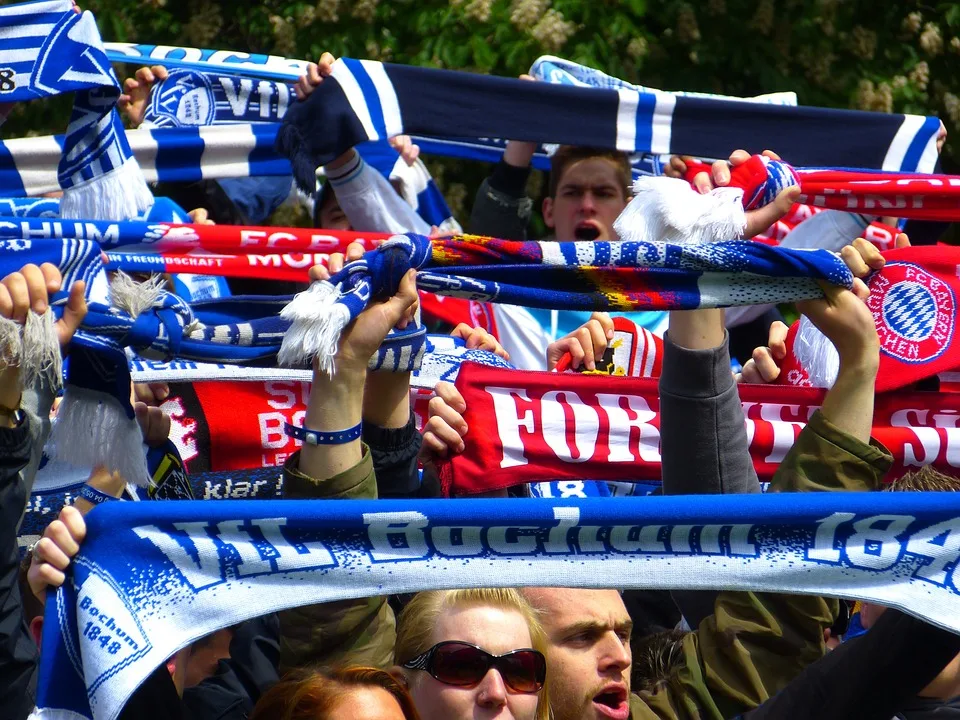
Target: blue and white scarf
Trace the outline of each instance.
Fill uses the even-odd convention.
[[[407,269],[418,269],[417,284],[421,290],[479,301],[510,303],[529,307],[583,310],[644,310],[689,309],[795,301],[823,296],[817,280],[851,288],[852,276],[844,263],[834,254],[823,251],[799,251],[739,241],[699,245],[678,245],[655,242],[513,242],[477,237],[431,239],[409,234],[397,235],[324,282],[315,282],[284,309],[282,316],[291,322],[278,358],[281,364],[298,364],[315,357],[322,368],[331,374],[341,332],[377,296],[392,294]]]
[[[960,632],[960,593],[953,573],[958,560],[960,500],[956,493],[848,493],[842,494],[803,494],[555,500],[324,501],[322,513],[312,501],[107,503],[87,515],[87,535],[64,586],[47,601],[38,696],[39,717],[114,719],[137,686],[178,649],[218,629],[257,616],[295,606],[370,596],[449,588],[536,586],[727,590],[799,593],[858,599],[896,607],[943,628]]]
[[[846,166],[929,172],[934,168],[940,120],[933,118],[805,107],[791,107],[653,93],[536,83],[460,72],[342,59],[335,63],[332,74],[306,101],[290,108],[278,139],[278,149],[290,159],[299,185],[310,186],[315,169],[360,142],[405,134],[441,137],[509,137],[526,141],[582,145],[656,154],[683,153],[706,157],[727,157],[732,147],[759,150],[773,146],[796,166]],[[822,142],[823,136],[832,138],[829,145]],[[529,117],[541,118],[531,125]]]
[[[57,188],[65,190],[61,211],[64,217],[130,218],[147,209],[153,200],[127,143],[121,120],[115,106],[120,94],[119,84],[107,58],[92,14],[73,12],[70,0],[44,0],[0,7],[0,101],[21,102],[74,92],[74,105],[62,151],[57,160]]]
[[[61,198],[23,198],[0,198],[0,221],[16,218],[32,218],[61,219]],[[133,220],[142,220],[146,222],[183,223],[190,223],[191,219],[186,211],[170,198],[155,196],[153,206]]]

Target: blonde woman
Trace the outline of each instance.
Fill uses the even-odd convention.
[[[415,596],[399,616],[395,659],[407,681],[414,703],[423,720],[478,720],[489,717],[501,720],[547,720],[550,716],[546,677],[546,637],[534,610],[515,589],[472,589],[422,592]]]

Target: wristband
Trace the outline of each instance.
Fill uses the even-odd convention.
[[[86,500],[94,505],[99,505],[105,502],[117,500],[119,499],[111,495],[91,486],[88,484],[84,484],[81,488],[78,496]]]
[[[284,430],[286,435],[310,445],[335,445],[344,444],[360,438],[362,433],[362,422],[353,427],[339,431],[315,431],[285,423]]]

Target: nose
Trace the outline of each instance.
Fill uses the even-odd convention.
[[[507,689],[501,675],[498,670],[491,668],[477,687],[476,701],[479,706],[485,708],[496,708],[504,706],[507,700]]]
[[[580,205],[581,212],[585,214],[590,215],[596,212],[596,200],[591,191],[587,191],[582,195]]]
[[[632,658],[629,641],[625,642],[616,634],[611,633],[605,644],[603,654],[601,658],[600,668],[601,672],[616,672],[618,675],[631,666]]]

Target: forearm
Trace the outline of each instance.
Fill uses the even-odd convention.
[[[721,308],[707,310],[679,311],[671,312],[669,318],[669,332],[672,342],[680,348],[691,350],[702,350],[716,348],[726,343],[726,333],[724,327],[724,312]]]
[[[863,361],[845,363],[841,360],[841,367],[836,381],[825,397],[821,410],[824,417],[840,430],[865,443],[870,441],[874,411],[875,383],[878,361],[871,358]]]
[[[344,431],[361,423],[364,385],[366,370],[341,366],[332,380],[326,373],[315,369],[313,383],[304,424],[307,429],[318,431]],[[306,476],[320,480],[333,477],[357,465],[363,457],[360,438],[346,443],[330,445],[304,443],[300,454],[299,469]]]
[[[403,428],[408,422],[410,415],[410,373],[370,372],[367,377],[364,390],[362,415],[364,423],[390,429]]]

